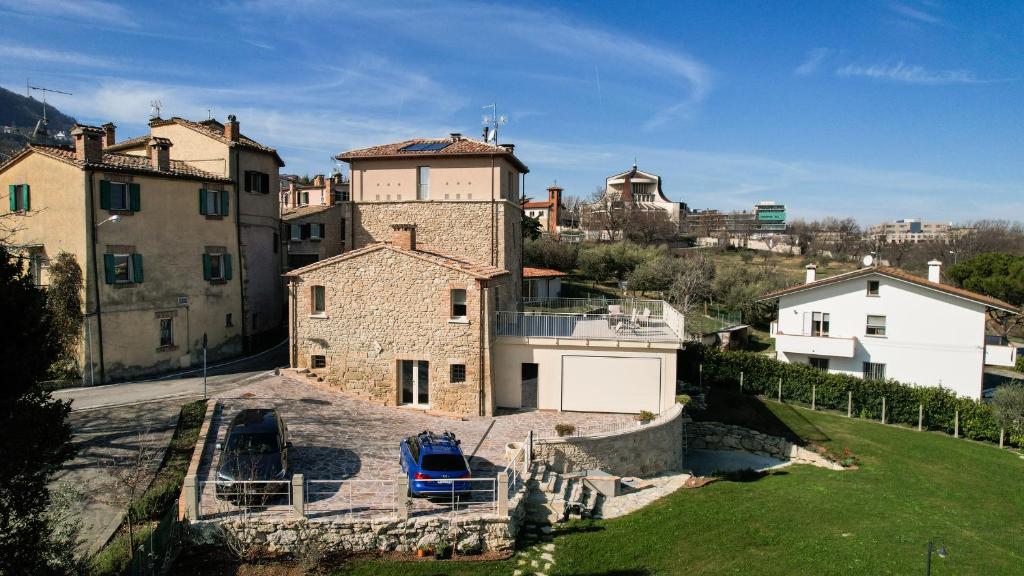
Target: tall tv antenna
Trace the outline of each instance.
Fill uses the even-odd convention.
[[[31,97],[31,92],[34,90],[42,93],[42,114],[38,118],[36,126],[33,132],[32,139],[34,141],[40,136],[46,138],[48,122],[46,106],[47,107],[46,93],[54,93],[66,95],[74,95],[70,93],[43,87],[33,86],[27,81],[26,85],[27,89],[27,95]]]
[[[151,106],[150,119],[159,119],[161,112],[162,104],[160,100],[151,100]]]
[[[508,117],[504,115],[498,115],[496,105],[497,104],[493,103],[482,107],[483,110],[490,110],[491,114],[485,114],[482,119],[482,123],[484,128],[483,134],[485,142],[493,141],[496,146],[498,143],[498,128],[508,123]]]

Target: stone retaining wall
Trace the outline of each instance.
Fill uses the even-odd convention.
[[[738,450],[796,463],[808,464],[834,470],[842,470],[843,467],[814,451],[792,443],[784,438],[769,435],[739,426],[715,422],[693,422],[688,424],[690,434],[689,449]]]
[[[526,514],[525,489],[519,491],[509,502],[509,515],[504,517],[494,514],[432,515],[404,520],[394,515],[332,519],[314,519],[261,515],[196,521],[190,525],[192,542],[198,544],[222,544],[228,534],[258,554],[278,554],[299,552],[304,544],[313,541],[319,542],[325,551],[353,553],[376,552],[413,552],[421,545],[436,544],[443,541],[455,545],[457,553],[468,554],[490,551],[512,551]]]
[[[679,469],[682,464],[682,405],[676,404],[653,422],[622,431],[586,436],[535,440],[533,448],[534,461],[544,461],[555,471],[561,473],[598,469],[617,476],[651,476],[662,472]]]

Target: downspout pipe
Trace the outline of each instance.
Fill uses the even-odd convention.
[[[94,171],[86,170],[88,205],[89,218],[87,232],[91,248],[91,252],[94,293],[94,314],[96,318],[97,328],[97,339],[99,354],[100,382],[106,382],[104,355],[101,308],[100,285],[98,270],[95,205],[94,196]],[[92,361],[92,350],[90,350],[90,364]],[[94,381],[89,385],[96,385]]]

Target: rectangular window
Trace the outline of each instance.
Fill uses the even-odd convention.
[[[429,199],[430,166],[419,166],[417,174],[417,200],[424,200]]]
[[[866,380],[877,380],[884,381],[886,377],[885,374],[886,365],[882,363],[863,362],[863,378]]]
[[[511,170],[507,174],[506,184],[507,192],[505,197],[510,200],[514,199],[514,174]]]
[[[121,182],[109,182],[109,209],[113,211],[125,211],[130,209],[129,187],[127,183]]]
[[[814,312],[812,316],[812,330],[811,335],[814,336],[825,337],[829,336],[830,318],[830,314],[828,313]]]
[[[824,358],[810,357],[808,362],[811,367],[821,371],[827,372],[829,369],[829,358]]]
[[[26,184],[15,185],[13,184],[8,187],[9,199],[9,206],[10,212],[17,212],[28,211],[30,206],[30,201],[29,192],[30,186]]]
[[[450,364],[450,383],[462,383],[466,381],[466,368],[464,364]]]
[[[880,281],[874,280],[869,280],[867,283],[867,296],[875,297],[879,296]]]
[[[302,241],[302,226],[299,224],[290,224],[290,241]]]
[[[215,255],[211,254],[209,259],[210,261],[210,280],[219,280],[223,278],[223,274],[222,259],[221,255]]]
[[[454,318],[464,319],[467,315],[466,293],[466,289],[453,289],[450,291],[451,307],[451,317]]]
[[[201,215],[216,216],[227,216],[229,211],[229,200],[230,196],[227,191],[204,189],[199,189],[199,211]]]
[[[223,281],[230,280],[232,276],[231,256],[229,254],[215,253],[203,254],[203,267],[204,279],[208,281]]]
[[[311,313],[316,314],[321,314],[325,313],[325,286],[311,286]]]
[[[349,201],[349,191],[346,189],[339,190],[332,190],[332,199],[333,203],[337,203]]]
[[[866,335],[875,336],[886,336],[886,316],[876,316],[870,315],[867,316]]]
[[[310,192],[306,191],[301,193],[301,198],[300,205],[304,206],[308,206],[309,204],[309,193]]]
[[[323,239],[324,235],[324,224],[314,223],[310,225],[310,240],[319,240]]]
[[[269,193],[269,175],[267,174],[255,171],[245,171],[245,191],[259,193]]]
[[[174,346],[173,327],[173,318],[162,318],[159,320],[160,324],[160,347],[169,347]]]
[[[142,283],[143,279],[143,274],[142,255],[134,253],[109,253],[104,255],[105,279],[107,284],[123,284]]]
[[[311,367],[315,369],[326,368],[326,357],[323,355],[311,355]]]

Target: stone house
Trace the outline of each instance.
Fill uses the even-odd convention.
[[[495,292],[507,286],[511,276],[506,270],[486,264],[473,263],[417,241],[417,226],[395,224],[391,241],[374,243],[285,274],[291,281],[289,291],[292,365],[324,374],[329,382],[347,392],[388,405],[405,405],[461,414],[493,414],[493,379],[490,353],[495,338],[493,322]]]
[[[292,270],[339,254],[345,251],[345,243],[347,216],[350,212],[350,206],[346,203],[329,205],[310,205],[282,210],[282,242],[286,256],[285,270]]]
[[[112,134],[112,124],[104,128],[77,125],[73,130],[74,148],[30,145],[0,166],[0,187],[9,197],[1,209],[13,215],[12,223],[17,230],[10,240],[16,251],[28,258],[38,285],[48,284],[47,262],[63,250],[74,255],[83,272],[85,316],[79,362],[86,385],[190,366],[202,358],[202,336],[206,334],[212,359],[242,351],[242,287],[238,267],[239,247],[235,216],[239,208],[233,180],[220,173],[213,173],[172,157],[175,143],[163,137],[147,137],[140,154],[112,152],[104,148],[104,140]]]
[[[132,155],[145,155],[149,137],[165,138],[173,142],[171,157],[196,168],[228,179],[233,185],[234,205],[238,208],[231,217],[236,228],[240,249],[237,268],[242,290],[242,311],[238,320],[246,347],[251,348],[276,341],[282,334],[284,311],[283,283],[280,276],[285,259],[280,240],[279,171],[285,164],[276,151],[242,134],[238,120],[229,115],[226,124],[213,119],[197,122],[177,117],[168,119],[154,118],[149,123],[151,134],[116,142],[115,127],[111,124],[105,126],[104,144],[106,151]]]
[[[321,174],[314,176],[310,184],[300,184],[293,180],[288,180],[286,185],[282,183],[280,195],[280,203],[282,211],[307,206],[324,206],[349,202],[349,181],[340,173],[336,173],[328,178]]]

